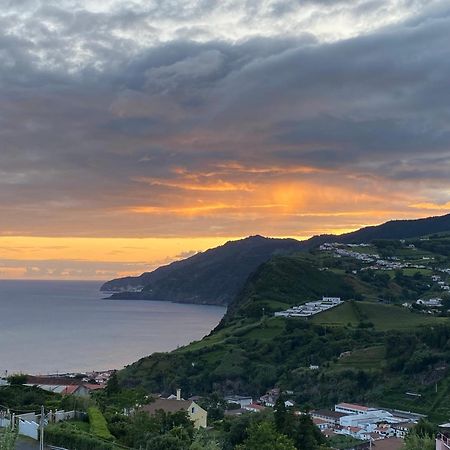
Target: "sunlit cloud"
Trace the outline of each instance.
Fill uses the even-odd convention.
[[[448,94],[450,7],[447,1],[399,0],[368,1],[332,0],[196,1],[147,1],[29,0],[5,2],[0,12],[0,138],[0,263],[0,277],[110,278],[119,274],[137,273],[238,237],[254,234],[301,237],[330,232],[343,232],[395,218],[416,218],[450,211],[450,131]]]
[[[182,190],[197,191],[227,192],[236,191],[252,191],[256,188],[250,184],[242,183],[236,183],[219,180],[212,182],[201,182],[199,181],[196,183],[180,181],[171,181],[159,179],[143,178],[139,178],[134,181],[147,183],[152,186],[159,186],[178,189]]]

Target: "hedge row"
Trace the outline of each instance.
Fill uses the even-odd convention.
[[[49,425],[45,430],[45,439],[47,444],[71,449],[72,450],[115,450],[118,448],[113,444],[96,438],[84,432],[77,430],[72,427],[66,427],[59,425]]]
[[[88,407],[88,412],[90,427],[90,432],[95,435],[103,439],[109,440],[113,440],[114,438],[110,432],[108,428],[107,422],[100,410],[96,407]]]

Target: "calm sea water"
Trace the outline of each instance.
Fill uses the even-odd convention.
[[[0,376],[6,369],[10,373],[19,371],[36,374],[76,371],[99,370],[119,368],[153,352],[168,351],[198,339],[209,333],[218,323],[226,311],[222,307],[180,304],[165,302],[116,300],[102,300],[103,294],[99,293],[100,282],[8,281],[1,280],[0,285]]]

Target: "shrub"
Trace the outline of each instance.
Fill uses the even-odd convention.
[[[112,440],[114,439],[108,428],[108,426],[105,418],[101,412],[97,407],[88,407],[88,412],[90,427],[90,432],[95,435],[103,439]]]
[[[49,425],[45,430],[45,435],[46,443],[56,446],[67,448],[73,448],[79,450],[115,450],[117,447],[112,443],[103,441],[103,440],[96,438],[86,433],[69,426],[65,426],[66,424],[60,425]]]

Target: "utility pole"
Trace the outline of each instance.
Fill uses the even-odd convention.
[[[42,450],[44,450],[44,407],[42,404],[41,408],[40,425],[40,445],[39,449]]]

